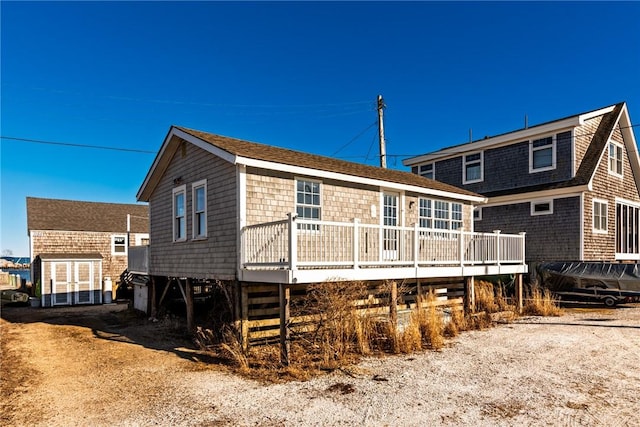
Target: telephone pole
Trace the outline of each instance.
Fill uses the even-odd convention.
[[[378,95],[377,99],[378,121],[379,138],[380,160],[380,165],[382,168],[386,168],[386,150],[384,134],[383,115],[383,111],[386,106],[385,105],[383,100],[382,95]]]

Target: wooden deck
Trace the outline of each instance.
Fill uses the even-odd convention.
[[[524,234],[480,233],[412,227],[390,227],[360,224],[357,220],[349,223],[303,220],[291,215],[286,220],[248,226],[242,230],[242,257],[238,274],[240,280],[246,282],[281,283],[291,284],[320,282],[330,280],[371,280],[482,276],[486,275],[526,273]]]

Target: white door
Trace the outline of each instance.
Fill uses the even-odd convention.
[[[75,302],[78,304],[93,304],[94,300],[93,277],[93,262],[75,262]]]
[[[71,298],[71,267],[69,262],[52,262],[51,265],[52,291],[52,305],[69,305],[72,303]]]
[[[382,216],[383,224],[382,232],[383,252],[382,256],[384,261],[391,261],[398,260],[399,236],[399,231],[397,228],[399,224],[398,217],[398,200],[399,198],[397,194],[383,193],[383,214]]]

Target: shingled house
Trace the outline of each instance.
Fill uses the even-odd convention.
[[[106,203],[49,199],[28,197],[26,201],[27,207],[27,223],[30,242],[30,254],[32,265],[31,277],[35,286],[39,281],[42,306],[86,304],[98,304],[103,302],[102,288],[103,280],[109,278],[117,287],[121,273],[127,269],[129,246],[146,245],[149,240],[149,230],[148,209],[147,205]]]
[[[508,232],[527,231],[526,256],[528,262],[559,261],[598,261],[619,262],[640,260],[640,163],[636,141],[626,103],[618,104],[465,144],[453,146],[405,160],[404,164],[411,167],[414,173],[482,194],[488,198],[488,203],[475,209],[474,226],[476,231],[500,230]]]
[[[271,332],[264,329],[278,324],[278,320],[264,317],[278,314],[278,293],[285,296],[292,288],[303,293],[306,284],[340,280],[376,281],[395,280],[419,286],[437,282],[448,291],[476,275],[499,274],[518,274],[527,271],[524,262],[524,234],[479,234],[473,232],[472,211],[486,199],[470,191],[401,171],[374,167],[178,127],[171,127],[137,195],[139,201],[149,202],[151,243],[148,252],[140,251],[148,260],[148,270],[136,272],[172,280],[187,289],[183,293],[188,300],[190,283],[214,280],[235,294],[235,319],[242,322],[243,339],[247,339],[249,329],[256,327],[252,337],[257,338]]]

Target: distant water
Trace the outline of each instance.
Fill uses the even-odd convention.
[[[8,273],[13,275],[17,274],[21,276],[21,278],[26,279],[26,281],[31,281],[30,275],[30,271],[29,269],[25,270],[24,270],[2,269],[3,272],[8,272]]]

